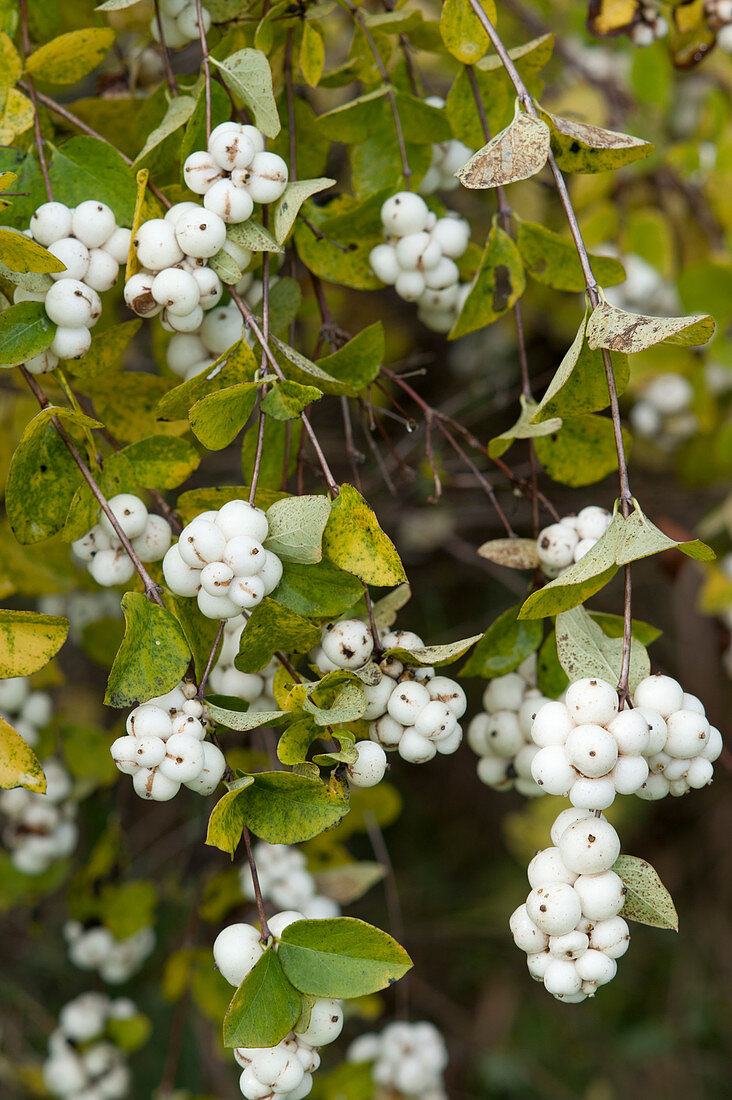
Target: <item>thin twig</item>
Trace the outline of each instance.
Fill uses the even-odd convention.
[[[216,653],[224,631],[226,620],[222,619],[218,629],[199,685],[197,694],[199,699],[204,698],[206,684],[213,665]]]
[[[374,647],[374,653],[378,659],[383,651],[380,637],[374,614],[373,604],[367,584],[362,582],[364,589],[364,597],[366,605],[368,618]]]
[[[27,88],[33,109],[34,125],[34,138],[38,153],[40,167],[43,178],[48,200],[53,202],[53,193],[48,170],[40,124],[38,108],[38,96],[33,78],[28,72],[27,77]],[[30,55],[31,51],[28,23],[27,0],[20,0],[20,10],[21,28],[24,56],[26,59]]]
[[[168,48],[165,39],[162,17],[160,9],[159,0],[154,0],[155,14],[156,23],[159,37],[159,43],[162,52],[167,84],[172,96],[177,97],[179,93],[176,80],[172,68]]]
[[[385,870],[384,886],[390,934],[402,945],[405,938],[405,929],[401,904],[394,868],[383,833],[373,812],[368,810],[363,816],[372,849],[377,860]],[[403,978],[398,984],[396,995],[398,999],[399,1015],[406,1019],[409,1001],[409,988],[407,978]]]
[[[211,81],[210,60],[206,34],[204,26],[202,6],[201,0],[196,0],[197,17],[203,60],[205,95],[206,125],[206,139],[210,138],[211,130]]]
[[[264,943],[270,938],[270,931],[267,922],[263,898],[252,848],[251,836],[248,828],[245,824],[242,830],[242,834],[245,844],[255,897],[260,921],[261,939]]]

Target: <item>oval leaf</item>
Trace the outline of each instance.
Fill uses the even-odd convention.
[[[512,183],[535,175],[545,166],[550,149],[550,129],[541,119],[518,110],[512,122],[471,157],[455,174],[464,187],[472,189],[484,189]]]
[[[294,986],[302,992],[317,997],[352,998],[368,995],[393,984],[411,968],[412,962],[405,950],[388,934],[355,918],[297,921],[286,928],[280,941],[279,956],[285,973]]]
[[[654,868],[646,861],[638,857],[626,855],[620,855],[612,868],[621,878],[626,888],[625,902],[621,914],[624,918],[655,927],[678,931],[678,915],[671,897]]]
[[[27,676],[41,669],[49,662],[62,646],[68,633],[69,623],[67,619],[33,612],[1,609],[0,614],[0,678]]]
[[[236,1048],[262,1048],[275,1046],[290,1032],[300,1015],[302,1007],[302,998],[286,977],[277,952],[271,946],[259,960],[235,992],[223,1021],[223,1039],[225,1047]]]

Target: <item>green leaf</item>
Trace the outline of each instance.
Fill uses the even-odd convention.
[[[490,440],[488,450],[491,458],[498,458],[507,451],[515,439],[531,438],[536,440],[540,437],[558,432],[562,426],[562,421],[554,418],[539,424],[533,422],[538,406],[535,401],[527,399],[523,394],[520,398],[521,412],[517,421],[507,430]]]
[[[256,382],[243,382],[204,396],[191,407],[189,415],[192,430],[201,443],[210,450],[218,450],[227,447],[236,437],[249,419],[254,407],[259,387]]]
[[[322,731],[316,727],[312,718],[304,717],[292,723],[280,736],[277,745],[277,756],[282,763],[288,766],[294,766],[307,760],[307,755],[312,742],[322,736]]]
[[[539,283],[557,290],[580,293],[586,289],[585,279],[576,249],[572,240],[537,223],[524,221],[514,214],[516,226],[516,243],[527,273]],[[600,285],[609,286],[621,283],[627,278],[622,263],[613,257],[597,256],[591,253],[590,258],[594,274]]]
[[[188,122],[196,106],[196,101],[193,97],[182,95],[172,99],[163,118],[156,128],[148,136],[144,145],[133,162],[133,167],[138,166],[145,158],[150,151],[158,146],[168,137]]]
[[[447,50],[460,62],[467,65],[473,65],[485,54],[490,45],[490,41],[478,18],[474,12],[468,0],[444,0],[440,18],[440,33]],[[492,23],[496,24],[497,18],[496,8],[493,0],[481,0],[481,5]]]
[[[550,699],[558,699],[569,685],[569,680],[559,661],[555,634],[553,630],[546,638],[539,651],[537,663],[537,686],[544,696]]]
[[[252,612],[241,637],[239,653],[235,660],[235,666],[241,671],[253,673],[259,671],[268,664],[277,649],[297,653],[306,652],[319,642],[321,629],[267,596]]]
[[[262,411],[274,420],[286,421],[298,418],[303,411],[323,396],[322,391],[314,387],[287,380],[273,382],[267,391],[261,405]]]
[[[551,146],[559,167],[565,172],[582,173],[592,173],[613,170],[648,156],[653,152],[653,144],[633,136],[558,116],[539,108],[542,119],[549,125],[551,132]]]
[[[161,398],[157,407],[158,419],[173,420],[188,416],[191,407],[207,396],[242,382],[251,382],[258,368],[258,364],[251,349],[243,338],[221,357],[223,365],[217,372],[215,365],[207,367],[192,378],[176,386]]]
[[[294,474],[297,466],[300,443],[302,436],[302,421],[283,422],[265,418],[264,427],[264,439],[257,485],[257,492],[270,493],[276,491],[279,498],[282,494],[281,490],[284,479]],[[244,434],[242,448],[242,474],[245,481],[251,481],[255,465],[258,439],[258,431],[249,431]]]
[[[336,901],[342,905],[349,905],[363,897],[372,887],[385,878],[388,870],[379,863],[370,861],[354,861],[348,863],[323,869],[314,875],[318,892]]]
[[[282,719],[288,717],[287,712],[283,711],[235,710],[220,706],[211,699],[207,699],[207,706],[212,718],[218,723],[229,729],[239,731],[247,731],[255,728],[271,726],[281,724]]]
[[[56,326],[48,317],[42,302],[25,301],[11,306],[0,315],[0,367],[10,367],[20,364],[49,348],[55,336]]]
[[[221,63],[211,56],[211,61],[221,70],[224,81],[234,95],[241,98],[254,117],[254,123],[269,138],[275,138],[281,129],[272,87],[272,75],[266,55],[259,50],[246,48],[232,54]]]
[[[124,940],[144,928],[154,925],[157,902],[157,892],[152,882],[143,880],[120,883],[106,883],[102,889],[99,907],[99,915],[103,923],[117,940]]]
[[[206,126],[207,122],[207,91],[205,79],[202,73],[196,86],[198,90],[195,107],[186,126],[181,142],[180,153],[181,164],[185,161],[192,152],[206,148],[207,144]],[[215,80],[211,80],[210,88],[211,130],[231,118],[231,102],[224,86]]]
[[[314,564],[303,564],[285,561],[282,579],[276,591],[277,601],[304,617],[328,619],[336,617],[351,609],[363,595],[363,586],[356,577],[338,568],[326,559]]]
[[[49,174],[55,199],[74,207],[91,196],[109,205],[116,215],[118,224],[131,225],[134,214],[136,199],[136,185],[134,173],[119,153],[105,142],[93,137],[79,136],[70,139],[55,151]]]
[[[654,927],[678,931],[678,915],[671,896],[653,867],[646,861],[638,857],[627,855],[620,855],[612,869],[623,881],[626,891],[625,900],[621,915],[626,919],[632,920]]]
[[[591,611],[590,614],[593,621],[597,623],[608,637],[615,638],[622,638],[624,629],[624,623],[621,615]],[[632,619],[631,628],[632,637],[637,638],[643,645],[647,646],[660,637],[662,632],[656,627],[644,621]]]
[[[578,487],[599,481],[618,468],[612,421],[608,417],[593,414],[563,419],[561,431],[546,435],[535,440],[535,450],[538,459],[553,480],[572,487]],[[626,450],[630,448],[630,438],[623,432]],[[545,421],[542,427],[555,421]]]
[[[232,224],[227,227],[227,238],[239,246],[254,252],[263,252],[284,253],[284,247],[276,241],[268,229],[250,217],[246,222]]]
[[[132,339],[142,326],[142,319],[133,319],[113,326],[93,335],[90,350],[79,360],[70,361],[68,368],[76,378],[92,379],[104,374],[111,374],[122,369],[124,355]]]
[[[586,677],[599,677],[611,683],[617,683],[621,673],[623,642],[621,638],[608,638],[598,624],[594,622],[583,606],[558,614],[556,622],[556,637],[558,658],[571,683]],[[650,674],[650,662],[646,649],[638,639],[632,638],[631,647],[629,685],[632,693],[643,679]]]
[[[269,531],[265,546],[283,560],[306,564],[319,562],[322,558],[322,546],[323,534],[331,512],[331,502],[325,496],[302,496],[286,498],[276,502],[267,511]]]
[[[274,206],[273,215],[273,225],[274,237],[278,244],[283,244],[289,235],[298,214],[304,202],[315,194],[319,193],[335,184],[336,180],[326,177],[316,179],[292,181],[287,186],[284,192]]]
[[[567,570],[542,588],[530,595],[521,607],[518,617],[522,619],[542,618],[566,611],[582,603],[608,583],[616,573],[618,567],[615,560],[617,546],[624,521],[622,516],[617,513],[606,531],[590,550]]]
[[[58,84],[72,84],[76,83],[96,68],[107,54],[115,38],[115,33],[111,28],[101,27],[88,27],[61,35],[42,45],[29,56],[26,62],[26,68],[34,76],[43,81]]]
[[[546,421],[550,417],[568,417],[604,409],[609,403],[609,394],[602,352],[598,349],[592,350],[586,345],[585,334],[590,312],[586,310],[584,318],[571,346],[565,355],[549,385],[534,415],[536,422]],[[617,393],[622,394],[627,386],[629,375],[629,366],[627,356],[610,352]]]
[[[167,693],[182,680],[192,656],[182,627],[170,612],[149,600],[142,593],[126,592],[122,599],[122,608],[126,623],[125,636],[109,675],[105,699],[106,705],[119,708],[130,706]]]
[[[317,366],[349,389],[342,391],[356,397],[367,385],[378,377],[385,356],[385,340],[382,322],[376,322],[360,332],[335,352],[328,356],[317,361]]]
[[[235,992],[223,1022],[223,1039],[225,1047],[244,1048],[263,1048],[275,1046],[291,1031],[301,1012],[302,998],[286,977],[277,952],[271,946],[259,960]]]
[[[4,717],[0,716],[0,788],[5,789],[20,787],[39,793],[46,793],[46,780],[40,763],[25,740],[8,722]]]
[[[511,123],[472,156],[455,174],[464,187],[472,189],[485,189],[508,184],[529,178],[539,172],[546,163],[550,148],[550,131],[545,122],[520,110],[517,103],[516,113]]]
[[[350,394],[350,387],[334,378],[320,367],[298,351],[276,337],[271,337],[271,342],[276,350],[280,353],[277,358],[284,373],[304,385],[310,385],[313,381],[320,392],[331,394]]]
[[[634,354],[660,343],[694,346],[705,344],[715,333],[715,323],[709,315],[695,315],[680,317],[656,317],[631,313],[611,305],[602,299],[591,315],[587,328],[587,340],[590,348],[606,347],[611,350]]]
[[[0,678],[28,676],[44,667],[55,655],[65,642],[70,624],[67,619],[31,611],[0,609]]]
[[[0,256],[3,262],[11,271],[23,274],[28,273],[41,273],[60,272],[65,270],[65,265],[44,247],[22,234],[6,229],[0,229]]]
[[[240,820],[258,837],[270,843],[294,844],[306,841],[338,822],[348,812],[348,804],[342,796],[324,785],[320,779],[312,779],[289,772],[278,771],[255,773],[252,784],[231,792],[225,799],[235,796],[229,803],[232,819]],[[226,851],[232,851],[232,834],[228,834]]]
[[[309,697],[303,704],[304,710],[313,715],[316,725],[325,727],[355,721],[362,717],[366,706],[365,696],[360,686],[352,680],[342,684],[335,692],[330,706],[322,708]],[[310,697],[313,691],[322,692],[324,682],[322,682],[309,692]]]
[[[254,778],[249,775],[237,781],[236,787],[219,799],[211,813],[209,820],[206,839],[206,844],[227,853],[233,858],[236,849],[242,834],[244,820],[241,806],[238,799],[241,791],[254,782]]]
[[[131,464],[137,484],[144,487],[165,490],[176,488],[188,478],[197,468],[200,462],[200,456],[192,445],[185,440],[177,437],[164,435],[153,435],[128,445],[120,452]]]
[[[355,488],[347,484],[343,484],[336,500],[332,503],[331,512],[323,537],[323,552],[333,564],[358,577],[366,584],[387,587],[392,587],[406,580],[406,575],[394,545],[381,528],[375,515]]]
[[[554,34],[546,33],[518,46],[508,50],[509,57],[516,63],[516,67],[522,75],[528,75],[542,69],[551,59],[554,48]],[[504,68],[502,62],[496,53],[491,52],[480,60],[476,66],[480,71],[500,71]]]
[[[521,604],[508,609],[491,625],[476,645],[467,661],[460,670],[460,676],[479,676],[485,678],[490,678],[503,676],[515,670],[524,660],[538,649],[542,642],[543,628],[540,621],[522,621],[517,618]]]
[[[343,225],[331,232],[329,222],[336,212],[346,207],[355,215],[358,210],[358,203],[355,199],[347,203],[340,197],[335,199],[323,210],[310,204],[307,209],[310,225],[306,225],[300,218],[295,224],[295,241],[298,253],[306,267],[321,279],[360,290],[379,289],[382,285],[371,269],[369,262],[369,255],[372,248],[383,240],[380,229],[376,224],[368,233]]]
[[[52,422],[54,416],[66,427],[93,426],[98,423],[72,410],[51,405],[37,414],[26,427],[10,463],[6,488],[6,510],[15,538],[23,545],[41,542],[62,529],[74,495],[82,479],[79,470]]]
[[[458,317],[449,334],[449,339],[455,339],[492,323],[508,311],[523,293],[526,285],[523,263],[514,242],[501,228],[494,224],[488,237],[478,270],[473,280],[469,294]]]
[[[298,921],[286,927],[280,941],[279,956],[285,973],[294,986],[306,994],[317,997],[352,998],[368,995],[392,985],[411,968],[412,962],[405,950],[388,934],[355,918],[341,917],[332,919]]]
[[[636,560],[657,554],[669,549],[677,549],[686,555],[698,561],[711,561],[715,559],[714,551],[700,540],[681,542],[668,537],[644,515],[638,504],[635,501],[635,509],[623,523],[616,550],[616,560],[618,565],[623,565]]]
[[[394,656],[408,664],[419,667],[438,667],[452,663],[462,656],[484,636],[477,635],[469,638],[446,644],[419,647],[410,650],[403,647],[395,647],[385,651],[385,655]]]

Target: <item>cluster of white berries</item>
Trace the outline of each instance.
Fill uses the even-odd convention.
[[[449,1060],[442,1034],[429,1022],[395,1022],[386,1026],[381,1033],[366,1033],[352,1042],[346,1053],[346,1060],[351,1063],[372,1063],[372,1077],[375,1085],[397,1095],[422,1100],[448,1100],[442,1076]]]
[[[418,303],[418,318],[429,328],[438,332],[449,332],[461,311],[470,290],[470,284],[462,283],[456,261],[466,252],[470,239],[470,225],[464,218],[452,213],[438,219],[420,196],[411,192],[398,192],[385,201],[381,209],[381,219],[387,242],[374,247],[369,256],[369,263],[376,276],[384,283],[394,287],[398,295],[406,301]]]
[[[245,615],[241,614],[225,621],[222,643],[217,661],[210,673],[208,683],[214,693],[240,698],[247,702],[249,712],[276,710],[276,705],[273,692],[274,677],[280,664],[275,658],[257,674],[244,673],[236,668],[234,662],[239,651],[241,636],[247,621]]]
[[[13,727],[32,748],[37,744],[40,730],[50,723],[52,715],[52,703],[50,695],[45,692],[32,690],[30,679],[26,677],[11,677],[0,681],[0,716],[10,723]]]
[[[155,947],[155,935],[152,927],[145,927],[124,940],[118,940],[103,924],[86,927],[78,921],[70,920],[64,924],[63,933],[67,943],[71,962],[80,969],[98,972],[103,981],[112,984],[119,984],[125,982],[138,972]]]
[[[47,291],[33,292],[16,286],[13,302],[42,301],[48,317],[58,327],[49,349],[26,361],[24,365],[31,373],[40,374],[55,369],[59,360],[78,359],[87,352],[91,344],[91,329],[101,317],[102,305],[99,295],[113,286],[117,278],[120,265],[126,263],[130,245],[130,230],[117,226],[115,214],[107,205],[96,200],[86,200],[74,209],[54,200],[43,204],[33,213],[26,235],[43,246],[66,266],[64,271],[51,273],[52,285]]]
[[[69,857],[77,844],[78,828],[76,821],[76,805],[70,798],[72,787],[71,776],[57,759],[46,759],[42,764],[47,786],[45,794],[36,793],[20,787],[0,791],[0,811],[6,816],[2,836],[13,866],[24,875],[43,875],[54,862]]]
[[[539,747],[531,740],[531,729],[534,717],[541,706],[549,701],[536,686],[536,654],[523,661],[515,672],[490,680],[483,694],[483,711],[475,715],[468,726],[467,735],[468,744],[479,757],[477,772],[479,779],[488,786],[499,791],[515,789],[522,795],[532,797],[544,793],[532,777],[531,766]]]
[[[104,994],[90,991],[77,997],[65,1005],[59,1016],[59,1026],[49,1037],[48,1056],[43,1068],[43,1080],[51,1096],[76,1100],[121,1100],[129,1095],[132,1082],[131,1075],[122,1050],[104,1036],[110,1021],[130,1019],[137,1014],[136,1005],[126,998],[111,1000]]]
[[[707,722],[702,703],[669,677],[653,674],[639,683],[633,698],[633,707],[619,710],[619,697],[612,684],[600,679],[581,679],[570,685],[563,700],[546,702],[537,712],[530,733],[539,750],[532,760],[532,776],[546,793],[565,796],[578,808],[600,810],[611,806],[616,794],[636,794],[651,801],[671,793],[679,795],[692,787],[701,787],[712,781],[713,763],[722,750],[721,734]]]
[[[369,722],[370,739],[387,751],[397,750],[402,758],[413,763],[425,763],[438,753],[449,755],[456,751],[462,741],[462,730],[458,720],[465,713],[467,702],[462,688],[448,677],[436,676],[434,668],[405,666],[397,657],[386,656],[378,663],[383,676],[376,685],[361,684],[366,700],[365,720]],[[309,656],[323,675],[335,669],[360,670],[370,661],[375,648],[370,629],[359,619],[348,619],[324,625],[320,644]],[[370,786],[380,781],[386,766],[385,758],[375,755],[366,742],[358,742],[359,759],[347,768],[349,779],[355,786]],[[382,652],[394,648],[413,650],[425,647],[423,640],[411,631],[378,631]]]
[[[583,557],[605,533],[612,520],[611,512],[598,506],[591,505],[584,508],[575,516],[569,515],[541,530],[537,538],[537,552],[542,570],[547,577],[554,578],[560,575]]]
[[[629,33],[630,40],[636,47],[646,47],[652,44],[655,40],[665,37],[669,31],[668,21],[661,14],[655,3],[642,0],[635,23]]]
[[[235,1058],[243,1070],[239,1081],[242,1095],[252,1100],[272,1100],[275,1096],[286,1100],[302,1100],[312,1089],[312,1073],[319,1067],[320,1057],[314,1048],[329,1044],[339,1037],[343,1024],[343,1013],[340,1001],[328,998],[317,998],[313,1001],[309,1019],[298,1024],[298,1029],[272,1048],[243,1048],[235,1051]],[[263,955],[268,946],[262,941],[259,929],[251,925],[241,923],[228,926],[219,933],[213,945],[214,962],[225,980],[235,988],[241,984]],[[273,949],[277,949],[279,939],[289,925],[305,918],[302,912],[284,910],[268,920],[269,930],[275,941]]]
[[[168,801],[176,795],[182,785],[202,795],[212,794],[223,777],[226,765],[224,755],[217,746],[205,740],[210,721],[206,707],[198,698],[195,684],[182,683],[164,696],[150,699],[130,712],[126,724],[127,734],[115,740],[109,749],[117,767],[122,773],[132,775],[134,789],[141,798],[154,801]]]
[[[181,202],[171,207],[162,218],[156,218],[142,223],[137,230],[133,243],[141,269],[126,282],[124,290],[125,303],[140,317],[151,317],[159,315],[165,331],[187,333],[196,332],[203,322],[205,310],[210,310],[218,303],[223,292],[222,281],[206,261],[221,251],[226,243],[226,224],[220,216],[205,209],[195,202]],[[251,255],[244,250],[247,264]]]
[[[419,192],[424,195],[430,195],[438,191],[453,191],[460,185],[455,174],[472,155],[473,150],[457,139],[451,140],[433,144],[431,163],[419,186]],[[440,109],[445,109],[445,100],[439,96],[429,96],[424,101],[427,105]]]
[[[105,587],[127,583],[135,573],[135,566],[122,545],[106,513],[100,509],[98,523],[86,534],[72,543],[73,553],[86,565],[90,574],[97,583]],[[140,561],[145,564],[163,559],[170,546],[172,535],[169,523],[161,516],[149,513],[143,501],[134,494],[124,493],[113,497],[107,502],[121,529],[129,540]]]
[[[692,384],[685,376],[674,373],[665,373],[656,376],[643,388],[638,399],[631,408],[629,416],[632,427],[639,435],[652,441],[657,448],[667,451],[673,450],[695,433],[698,428],[698,420],[692,410],[694,394]]]
[[[331,899],[318,894],[314,876],[308,871],[306,857],[298,847],[281,844],[271,844],[259,840],[253,851],[256,864],[260,889],[263,899],[281,910],[294,910],[300,912],[307,919],[325,919],[340,916],[341,910],[337,903]],[[250,868],[246,863],[239,872],[242,892],[247,899],[255,900],[255,893]]]
[[[705,0],[705,13],[711,26],[716,32],[716,43],[723,52],[732,54],[732,0]]]
[[[154,40],[160,43],[164,41],[166,48],[179,49],[194,41],[199,41],[200,34],[197,5],[196,0],[159,0],[160,28],[155,14],[151,17],[150,32]],[[211,15],[207,8],[202,5],[201,10],[203,34],[207,33],[211,25]],[[160,31],[162,26],[162,40]]]
[[[196,596],[199,608],[205,617],[215,619],[231,619],[256,606],[278,587],[282,574],[282,563],[277,555],[263,546],[268,536],[269,527],[265,512],[243,500],[233,500],[222,505],[220,509],[203,512],[184,528],[177,541],[164,556],[163,569],[166,584],[176,594],[189,597]]]
[[[204,196],[203,202],[206,210],[215,213],[227,223],[236,224],[247,221],[253,213],[254,203],[269,204],[282,197],[288,182],[288,167],[282,156],[265,150],[265,137],[256,127],[233,122],[225,122],[215,128],[208,139],[207,150],[194,151],[186,160],[183,168],[186,185],[195,193]]]
[[[678,797],[693,789],[701,789],[712,781],[715,762],[722,752],[723,743],[720,731],[708,722],[704,706],[696,696],[685,692],[679,682],[668,676],[657,674],[645,678],[637,687],[633,697],[634,713],[643,715],[649,726],[649,742],[645,752],[650,773],[644,783],[635,793],[644,800],[658,800],[669,794]]]
[[[625,901],[625,889],[622,879],[612,869],[620,852],[620,841],[614,828],[604,818],[587,811],[568,809],[561,812],[551,828],[552,847],[539,851],[528,865],[528,876],[531,890],[524,904],[516,908],[509,921],[515,944],[527,954],[528,969],[534,979],[542,982],[549,993],[565,1003],[578,1003],[595,994],[598,987],[612,980],[617,971],[617,960],[627,949],[630,937],[628,925],[620,915]]]

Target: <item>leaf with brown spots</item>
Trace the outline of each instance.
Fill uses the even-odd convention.
[[[702,314],[677,317],[659,317],[630,313],[614,306],[602,299],[593,312],[587,326],[587,341],[590,348],[604,347],[614,351],[635,354],[661,343],[685,346],[697,346],[707,343],[714,334],[716,325],[711,316]]]
[[[526,283],[523,264],[517,248],[510,236],[494,223],[489,234],[479,267],[464,305],[449,335],[449,339],[455,339],[492,323],[505,314],[515,303],[523,293]]]
[[[539,562],[535,539],[514,537],[510,538],[496,539],[483,543],[477,550],[478,555],[491,561],[509,568],[523,570],[534,569],[538,566]]]
[[[464,187],[472,189],[487,189],[529,178],[539,172],[545,166],[550,149],[550,130],[544,120],[521,112],[517,101],[516,113],[512,122],[471,157],[455,174]]]
[[[563,171],[578,173],[593,173],[617,169],[625,165],[648,156],[653,152],[653,144],[637,137],[620,132],[608,130],[591,124],[558,116],[539,108],[541,116],[550,128],[551,136],[551,147],[559,166]]]
[[[655,927],[670,930],[678,931],[678,915],[671,896],[653,867],[646,861],[638,857],[627,855],[620,855],[612,869],[623,881],[626,891],[625,901],[621,914],[624,918]]]

